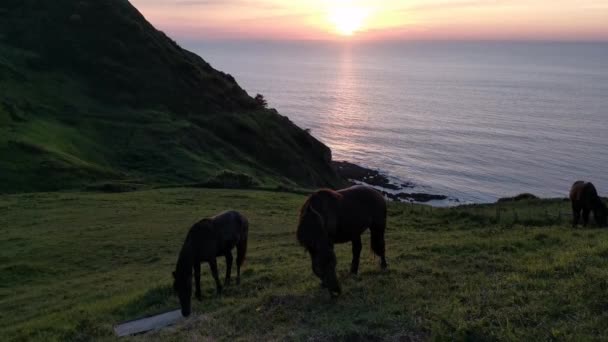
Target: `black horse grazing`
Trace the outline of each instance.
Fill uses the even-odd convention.
[[[216,256],[226,256],[226,270],[225,285],[229,285],[233,258],[231,250],[237,246],[237,286],[240,282],[240,269],[244,261],[247,249],[248,221],[243,215],[235,211],[227,211],[210,218],[203,219],[191,227],[180,252],[175,271],[173,272],[174,282],[173,286],[180,300],[182,315],[187,317],[191,311],[192,271],[194,269],[196,288],[195,296],[199,301],[202,299],[200,285],[200,274],[201,262],[208,262],[214,279],[216,283],[217,294],[221,295],[222,289],[218,275]]]
[[[300,244],[306,248],[310,255],[314,274],[322,280],[322,286],[327,287],[332,297],[337,296],[341,291],[336,274],[336,257],[334,251],[334,243],[342,243],[351,242],[353,256],[350,273],[357,274],[359,266],[360,254],[362,248],[361,235],[368,227],[371,232],[371,247],[374,253],[381,258],[381,269],[387,269],[384,235],[385,234],[387,209],[385,200],[381,193],[370,187],[360,185],[337,191],[325,189],[317,191],[310,196],[301,208],[299,223],[297,230],[297,238]]]
[[[573,219],[573,227],[576,227],[579,221],[581,214],[581,209],[583,213],[583,226],[587,225],[589,218],[590,211],[594,211],[594,216],[596,223],[600,226],[606,226],[608,210],[597,193],[596,189],[592,183],[581,181],[577,181],[572,186],[569,196],[572,203]]]

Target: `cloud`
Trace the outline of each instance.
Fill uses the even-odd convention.
[[[163,6],[170,7],[168,6],[185,7],[219,7],[223,8],[230,7],[244,7],[251,8],[272,9],[283,8],[276,3],[265,1],[243,0],[131,0],[136,4],[143,7],[154,6]]]
[[[457,0],[455,1],[440,1],[428,2],[416,4],[410,6],[402,7],[401,10],[406,11],[430,11],[439,9],[444,10],[464,9],[469,8],[494,7],[498,5],[505,5],[510,2],[511,3],[516,1],[498,0]]]

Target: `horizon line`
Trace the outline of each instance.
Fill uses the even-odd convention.
[[[468,39],[464,38],[454,39],[393,39],[389,38],[385,39],[358,39],[304,38],[285,39],[283,38],[238,38],[234,37],[214,38],[204,37],[196,38],[186,37],[182,38],[178,36],[170,36],[170,37],[186,42],[217,42],[221,41],[228,42],[312,42],[335,43],[418,43],[425,42],[447,43],[451,42],[458,43],[569,43],[574,44],[578,43],[583,44],[608,44],[608,38],[600,40],[596,39],[583,40],[565,39],[474,39]]]

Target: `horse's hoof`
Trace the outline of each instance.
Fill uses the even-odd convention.
[[[241,279],[237,278],[236,283],[237,286],[240,285],[240,280]]]

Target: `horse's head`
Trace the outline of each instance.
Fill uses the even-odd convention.
[[[193,263],[201,260],[195,260],[193,245],[199,248],[205,245],[202,243],[210,241],[215,245],[215,240],[211,239],[215,233],[212,219],[203,219],[191,227],[179,255],[175,271],[173,273],[173,287],[180,301],[182,315],[186,317],[191,313],[192,279]]]
[[[192,284],[192,276],[191,272],[186,273],[177,271],[173,272],[174,283],[173,281],[173,288],[177,295],[179,299],[181,307],[181,312],[184,317],[190,316],[191,310],[191,306]]]
[[[336,192],[329,190],[321,190],[311,195],[302,208],[297,233],[298,240],[302,246],[306,248],[311,257],[313,273],[321,279],[323,286],[327,287],[331,296],[336,296],[340,294],[341,290],[336,274],[336,258],[331,237],[336,232],[337,218],[337,213],[341,195]]]

